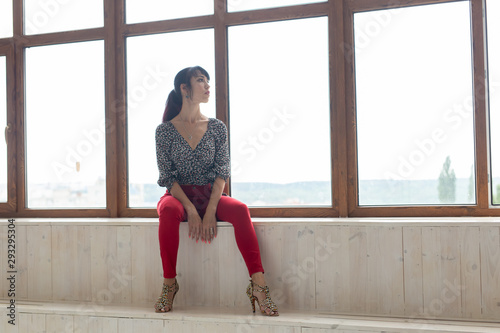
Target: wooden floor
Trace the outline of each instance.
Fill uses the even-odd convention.
[[[245,333],[249,332],[268,333],[340,333],[345,332],[354,333],[413,332],[453,332],[496,333],[500,332],[500,324],[472,322],[448,321],[433,321],[332,315],[327,313],[315,312],[282,311],[279,317],[266,317],[259,314],[252,314],[249,308],[183,307],[175,307],[173,312],[165,314],[156,314],[150,307],[112,306],[89,306],[84,304],[52,303],[40,303],[18,304],[16,308],[16,326],[8,324],[7,304],[2,303],[1,314],[0,333],[111,333],[115,332],[126,333],[165,333],[169,332],[182,333],[225,333]]]

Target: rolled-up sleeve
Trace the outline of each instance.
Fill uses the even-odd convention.
[[[225,125],[222,121],[218,121],[215,140],[215,153],[213,169],[212,171],[215,176],[215,178],[219,177],[227,181],[230,175],[230,161],[228,143],[228,136],[227,129]]]
[[[157,127],[155,136],[156,142],[156,151],[157,161],[159,172],[158,186],[165,187],[170,191],[173,185],[173,183],[177,181],[177,171],[174,166],[170,157],[171,151],[171,141],[172,143],[171,135],[167,126],[164,122]]]

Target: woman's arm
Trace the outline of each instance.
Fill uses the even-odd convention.
[[[201,218],[198,213],[196,208],[186,195],[180,185],[176,182],[174,182],[169,192],[173,197],[180,201],[186,211],[187,215],[189,230],[188,236],[198,241],[201,236],[203,241],[202,226],[202,222]]]
[[[201,236],[203,241],[210,243],[217,235],[217,228],[216,224],[217,222],[216,213],[218,204],[223,192],[225,185],[225,180],[219,177],[217,177],[214,182],[211,194],[207,208],[203,219],[202,232]],[[213,233],[209,232],[212,227],[213,229]]]

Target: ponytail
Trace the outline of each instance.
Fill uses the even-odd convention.
[[[162,118],[163,123],[169,121],[177,116],[181,110],[182,106],[182,100],[181,93],[176,93],[175,89],[173,90],[172,90],[168,96],[165,109],[163,116],[163,120]]]

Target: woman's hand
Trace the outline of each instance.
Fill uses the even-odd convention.
[[[198,213],[196,209],[189,209],[191,210],[187,210],[187,217],[189,230],[188,234],[189,238],[191,238],[197,242],[198,242],[199,238],[203,239],[202,228],[202,220]]]
[[[201,236],[203,241],[206,242],[211,243],[216,236],[217,234],[217,221],[215,211],[207,210],[204,216],[202,224],[202,234]]]

